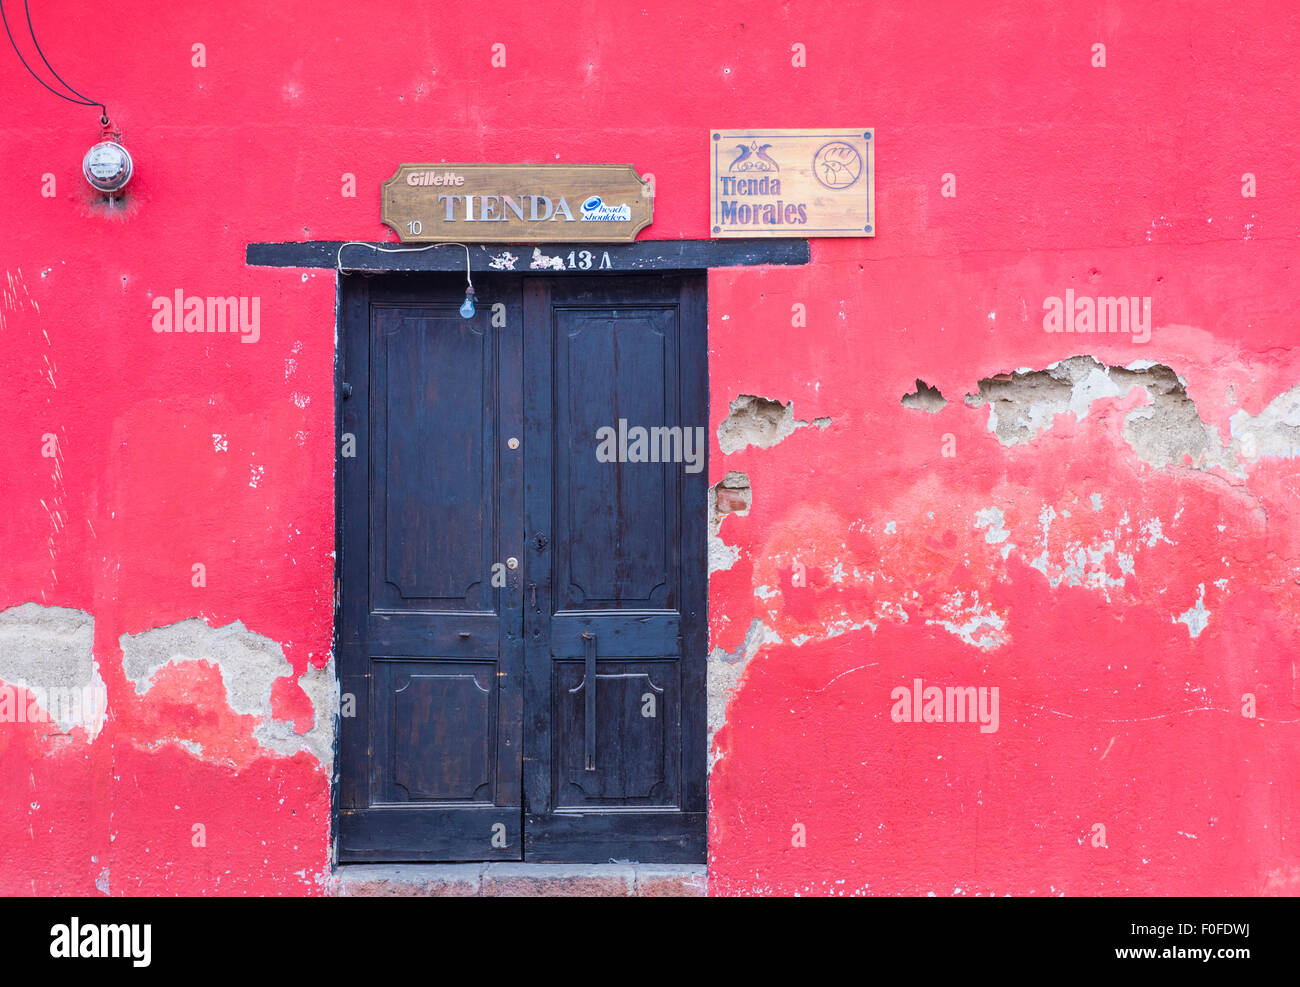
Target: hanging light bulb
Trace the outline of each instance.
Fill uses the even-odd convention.
[[[467,245],[456,242],[440,242],[414,248],[390,248],[379,245],[350,241],[340,244],[336,256],[336,268],[341,273],[347,270],[342,263],[343,248],[351,246],[367,247],[373,251],[385,253],[397,253],[420,252],[437,247],[450,246],[459,246],[465,251],[466,261],[466,275],[467,285],[464,300],[458,310],[461,317],[468,320],[474,317],[476,311],[475,300],[475,292],[472,282],[472,270],[470,253]]]

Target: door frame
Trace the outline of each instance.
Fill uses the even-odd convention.
[[[637,858],[643,863],[706,861],[708,798],[707,724],[708,573],[706,548],[697,558],[683,559],[683,563],[700,569],[690,574],[702,583],[698,597],[702,609],[693,622],[694,630],[682,644],[682,652],[698,655],[697,674],[683,676],[683,695],[687,688],[704,690],[698,698],[700,712],[698,748],[689,758],[701,773],[698,778],[687,775],[687,764],[683,763],[683,783],[700,810],[690,822],[698,825],[699,838]],[[335,577],[333,643],[337,656],[343,627],[342,594],[344,529],[340,522],[344,509],[341,458],[345,393],[349,386],[343,364],[344,338],[349,326],[358,320],[369,328],[369,290],[357,290],[358,284],[341,272],[336,282],[337,311],[335,366]],[[691,355],[704,363],[699,385],[704,425],[708,427],[708,269],[691,267],[653,270],[653,274],[670,274],[698,279],[697,312],[702,328]],[[342,775],[341,710],[335,721],[335,766],[331,783],[331,866],[350,866],[338,862]],[[533,848],[527,836],[528,812],[524,812],[524,862],[545,862],[567,857],[563,848],[551,855]],[[580,270],[573,274],[621,280],[649,273],[635,270]],[[570,279],[565,273],[514,272],[525,284],[545,278],[553,283]],[[706,500],[701,497],[699,541],[707,542]],[[365,273],[385,277],[406,272],[398,270],[372,270]],[[335,664],[341,695],[346,691],[342,668]],[[708,485],[707,466],[701,474],[705,491]],[[612,835],[619,834],[619,827],[613,826]],[[683,805],[687,800],[687,791],[683,791]]]

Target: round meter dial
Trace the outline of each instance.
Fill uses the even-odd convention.
[[[133,167],[131,156],[122,145],[112,141],[105,141],[92,146],[83,159],[83,174],[90,185],[100,191],[109,192],[120,190],[130,181]]]

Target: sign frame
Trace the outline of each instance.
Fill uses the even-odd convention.
[[[631,164],[506,164],[458,163],[402,163],[388,180],[381,184],[381,221],[395,231],[402,243],[460,242],[473,243],[631,243],[642,230],[653,223],[654,183],[642,178]]]
[[[877,225],[874,198],[874,128],[736,129],[710,129],[710,234],[712,238],[799,237],[875,237]],[[778,192],[768,192],[775,182],[780,183]],[[741,153],[727,160],[737,149]]]

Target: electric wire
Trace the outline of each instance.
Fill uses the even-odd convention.
[[[24,0],[24,8],[30,35],[34,46],[42,61],[54,77],[58,81],[70,92],[86,101],[88,105],[97,105],[101,107],[103,120],[107,122],[107,113],[105,105],[86,96],[66,82],[54,69],[44,54],[35,35],[30,15],[29,0]]]
[[[108,124],[107,105],[84,96],[59,77],[42,52],[34,34],[31,23],[27,0],[24,0],[24,7],[27,12],[27,20],[33,43],[42,60],[57,80],[80,98],[74,98],[58,91],[45,82],[32,68],[23,56],[15,41],[4,11],[3,0],[0,0],[0,17],[11,45],[24,68],[45,88],[58,97],[78,105],[97,106],[101,109],[101,123]]]
[[[376,252],[389,253],[423,252],[436,247],[447,246],[458,246],[464,248],[466,255],[466,273],[468,286],[472,289],[472,279],[470,253],[467,245],[459,242],[438,242],[419,247],[403,247],[393,248],[365,242],[349,241],[340,244],[336,254],[336,269],[340,274],[345,271],[341,263],[341,256],[343,248],[349,246],[357,246],[366,247]]]

